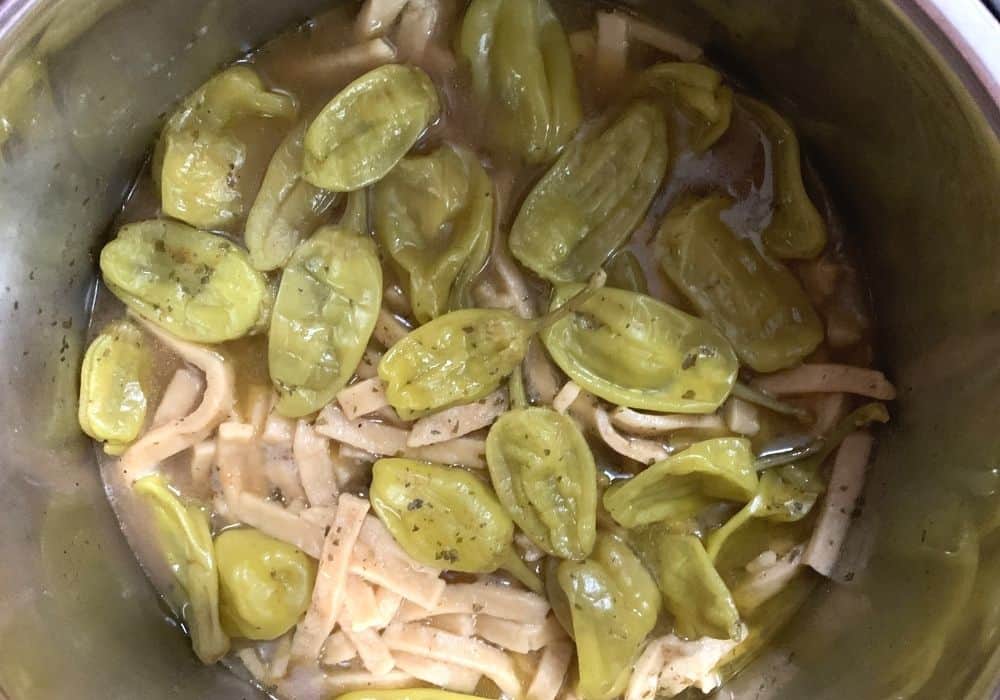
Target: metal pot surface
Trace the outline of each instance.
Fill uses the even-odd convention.
[[[839,580],[821,585],[775,646],[718,695],[724,698],[967,698],[993,698],[1000,676],[1000,119],[1000,29],[985,8],[969,0],[629,0],[624,3],[703,43],[713,60],[774,99],[795,120],[807,152],[833,186],[867,270],[878,319],[883,365],[901,391],[892,425],[884,432]],[[243,0],[7,0],[0,8],[0,353],[0,691],[12,700],[72,698],[248,698],[258,693],[222,669],[200,667],[139,569],[105,500],[90,446],[75,424],[77,379],[95,276],[95,255],[165,112],[221,65],[328,4],[317,0],[251,3]]]

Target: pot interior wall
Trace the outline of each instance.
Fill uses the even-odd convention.
[[[774,99],[795,119],[809,156],[833,183],[867,267],[879,321],[883,365],[902,391],[883,438],[839,580],[822,586],[778,644],[721,696],[782,698],[989,697],[996,670],[988,659],[1000,632],[1000,502],[1000,304],[999,115],[993,102],[980,112],[928,42],[914,29],[913,18],[887,0],[798,0],[633,2],[627,3],[705,43],[710,56]],[[164,113],[218,66],[328,4],[315,0],[255,4],[234,0],[42,0],[17,19],[25,4],[9,0],[0,18],[14,27],[0,39],[0,140],[12,126],[0,152],[0,362],[6,383],[0,421],[0,689],[14,700],[65,697],[249,697],[253,691],[224,672],[197,666],[180,631],[171,625],[121,539],[100,485],[91,452],[75,425],[75,395],[96,252]]]

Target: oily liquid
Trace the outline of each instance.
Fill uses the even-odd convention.
[[[659,222],[677,199],[687,193],[725,192],[736,201],[729,224],[760,247],[756,232],[765,227],[774,193],[771,145],[749,115],[736,104],[728,132],[708,151],[699,155],[686,148],[688,126],[683,115],[674,114],[670,126],[670,166],[662,188],[627,245],[641,263],[650,294],[689,312],[692,308],[659,268],[653,245]],[[282,35],[239,61],[253,66],[269,88],[293,94],[298,102],[298,119],[309,120],[348,83],[374,66],[343,65],[339,53],[355,44],[353,6],[334,9]],[[488,156],[482,143],[491,126],[487,115],[472,101],[466,73],[460,68],[454,71],[449,47],[443,42],[434,46],[418,64],[430,74],[442,95],[442,117],[417,144],[416,151],[427,152],[446,141],[461,144],[479,153],[497,188],[497,245],[505,245],[503,238],[527,193],[546,168],[526,167]],[[824,320],[835,313],[848,316],[862,331],[857,341],[837,348],[822,344],[811,359],[866,365],[871,364],[870,313],[860,276],[845,251],[844,232],[825,188],[806,162],[806,186],[828,226],[831,241],[821,261],[792,265]],[[118,471],[117,460],[98,452],[107,492],[137,557],[159,590],[169,598],[172,578],[157,555],[148,522],[133,499],[128,479]],[[246,213],[251,206],[271,156],[292,124],[264,119],[249,119],[236,126],[237,134],[247,145],[247,159],[237,178]],[[220,347],[235,364],[241,403],[252,386],[268,386],[266,336],[259,335],[224,344]],[[146,163],[111,230],[125,224],[160,216],[159,191]],[[587,122],[582,129],[592,128],[613,101],[587,83],[588,68],[577,64],[577,77]],[[168,382],[181,362],[154,344],[155,357],[149,408],[151,417]],[[97,293],[91,320],[91,335],[125,312],[123,306],[102,284]],[[606,481],[614,481],[640,468],[609,451],[603,444],[594,444],[594,453]],[[567,33],[592,26],[592,10],[586,3],[554,2]],[[806,267],[823,264],[837,269],[835,293],[821,300],[813,292]],[[756,449],[770,439],[802,431],[793,421],[773,420],[754,440]],[[391,308],[403,317],[407,312],[405,297],[392,270],[385,265],[386,299],[403,299]],[[536,312],[547,305],[548,285],[527,274]],[[181,490],[185,489],[183,458],[164,467]],[[677,448],[708,435],[683,430],[671,438]],[[239,242],[245,216],[217,232]],[[480,275],[484,281],[497,281],[493,258]],[[657,56],[647,55],[630,66],[636,71],[656,61]],[[316,684],[302,677],[300,697],[307,698]],[[442,36],[452,37],[460,12],[452,17]],[[337,222],[343,207],[343,197],[327,222]],[[260,645],[265,659],[273,645]],[[496,693],[484,687],[483,694]]]

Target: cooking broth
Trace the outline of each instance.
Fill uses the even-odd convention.
[[[472,572],[455,567],[458,549],[442,545],[436,561],[425,561],[398,529],[426,500],[414,497],[399,518],[386,506],[363,514],[362,547],[403,568],[382,581],[377,566],[347,551],[347,570],[329,564],[339,547],[329,535],[351,498],[367,507],[382,496],[372,465],[394,455],[442,465],[455,479],[472,478],[490,494],[500,489],[486,438],[495,419],[517,408],[517,387],[502,376],[486,392],[410,414],[392,399],[387,359],[398,343],[386,339],[427,325],[418,322],[406,270],[379,244],[382,314],[346,389],[360,385],[390,397],[336,425],[359,399],[342,394],[304,415],[284,416],[276,409],[267,335],[275,310],[263,311],[257,328],[211,346],[234,377],[232,403],[207,429],[178,441],[178,449],[142,448],[161,459],[131,460],[146,437],[132,443],[122,459],[99,451],[105,486],[138,559],[188,628],[196,624],[190,567],[164,556],[163,520],[149,517],[150,501],[134,492],[137,479],[162,474],[178,504],[200,504],[210,516],[211,535],[255,528],[318,565],[322,579],[340,578],[334,598],[317,600],[310,585],[290,627],[254,640],[244,634],[269,604],[251,596],[239,608],[225,581],[207,584],[223,602],[206,607],[229,650],[223,662],[279,698],[310,699],[365,689],[436,687],[486,697],[585,698],[672,696],[691,687],[710,690],[744,665],[760,646],[743,642],[765,629],[770,637],[795,611],[811,584],[835,565],[836,551],[816,554],[813,530],[831,527],[844,536],[822,492],[840,455],[829,441],[848,412],[869,398],[891,399],[891,386],[872,370],[871,313],[859,269],[848,253],[843,226],[819,175],[803,162],[807,189],[829,235],[821,254],[780,261],[763,238],[779,199],[778,145],[737,96],[725,132],[706,149],[696,148],[698,117],[675,96],[657,102],[669,135],[667,171],[628,236],[613,248],[633,254],[647,295],[682,312],[695,325],[705,306],[664,271],[660,241],[664,219],[685,203],[715,193],[732,198],[721,220],[771,264],[791,270],[822,327],[823,340],[775,373],[752,370],[743,355],[716,410],[660,410],[603,395],[553,358],[547,329],[526,341],[527,356],[514,370],[532,407],[556,407],[582,434],[594,466],[588,487],[599,495],[586,517],[606,551],[639,552],[645,576],[660,592],[627,631],[643,630],[627,660],[602,658],[621,631],[597,624],[585,632],[599,643],[576,654],[553,595],[575,575],[573,559],[555,555],[519,521],[504,562]],[[408,151],[407,159],[434,154],[443,146],[463,147],[488,174],[495,203],[487,259],[467,290],[477,308],[507,308],[519,317],[541,317],[550,307],[554,285],[522,264],[506,243],[515,221],[557,155],[532,163],[496,145],[499,115],[477,93],[468,63],[454,51],[467,7],[445,0],[412,6],[386,24],[385,44],[378,33],[363,38],[357,7],[339,6],[286,33],[236,62],[258,74],[266,90],[295,98],[295,119],[242,116],[224,125],[225,136],[244,145],[245,159],[226,176],[244,204],[240,213],[210,231],[242,248],[244,226],[274,153],[296,123],[311,123],[351,82],[390,61],[421,68],[436,87],[441,110]],[[714,441],[758,459],[790,447],[788,463],[775,466],[791,496],[774,511],[754,512],[708,568],[683,581],[636,543],[644,532],[697,551],[762,497],[754,461],[745,463],[742,485],[710,488],[669,475],[678,492],[661,498],[697,498],[698,512],[635,522],[601,498],[652,468]],[[568,149],[597,136],[635,100],[644,69],[678,58],[648,43],[656,28],[624,13],[598,16],[590,5],[559,1],[553,8],[568,38],[582,118]],[[204,398],[203,368],[180,357],[172,341],[152,338],[160,308],[127,309],[109,287],[100,286],[90,327],[95,337],[112,321],[128,316],[146,329],[149,370],[140,378],[148,409],[143,435],[149,435],[167,386],[191,376],[197,392],[171,421],[183,422]],[[168,217],[161,208],[161,161],[151,156],[112,228]],[[705,599],[734,615],[729,636],[704,634],[713,613],[679,608],[677,587],[707,585]],[[610,83],[597,68],[622,59],[606,40],[607,23],[624,22],[632,39],[624,67]],[[301,434],[320,444],[323,483],[308,486],[297,442]],[[453,437],[417,446],[406,444],[437,415]],[[620,665],[624,678],[598,692],[587,668]],[[341,195],[313,229],[338,224],[351,206],[351,195]],[[373,235],[382,201],[371,194],[378,184],[367,187],[365,236]],[[732,351],[725,340],[685,361],[684,371]],[[271,570],[273,596],[288,598],[292,584]],[[328,605],[358,616],[371,604],[366,620],[328,619]],[[586,312],[574,321],[590,332],[607,323]],[[263,272],[270,295],[282,284],[281,268]],[[235,435],[245,435],[241,456],[225,458]],[[289,576],[317,567],[284,560]],[[232,486],[229,461],[242,467],[241,485]],[[583,626],[586,614],[577,603],[566,614]],[[323,629],[319,647],[305,638],[316,623]],[[484,403],[495,398],[504,409],[485,417]],[[663,346],[647,356],[650,365],[673,350]],[[831,459],[815,461],[809,474],[800,473],[818,451]],[[458,224],[452,219],[436,232],[447,238]],[[625,592],[611,591],[609,600],[624,607]],[[453,602],[421,607],[437,594]],[[241,509],[248,498],[258,508],[251,517]],[[361,12],[391,4],[370,0]],[[722,337],[706,323],[705,337]],[[764,579],[779,583],[762,594]]]

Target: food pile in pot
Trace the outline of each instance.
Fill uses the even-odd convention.
[[[623,12],[549,6],[546,0],[369,0],[316,18],[211,77],[170,114],[100,257],[101,280],[81,383],[79,423],[103,447],[102,474],[133,548],[207,664],[222,660],[278,697],[443,700],[461,695],[514,700],[639,700],[710,691],[744,667],[792,616],[820,576],[850,576],[839,556],[855,511],[873,441],[869,425],[886,421],[894,387],[872,366],[871,321],[859,273],[849,260],[842,224],[784,116],[723,78],[692,42]]]

